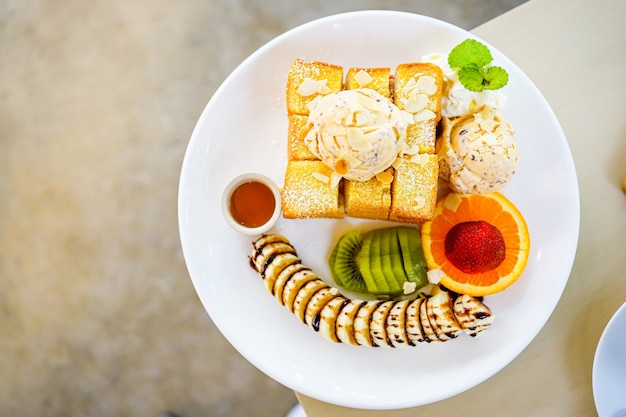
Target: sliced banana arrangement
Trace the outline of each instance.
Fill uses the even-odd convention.
[[[414,299],[368,300],[352,299],[340,293],[339,289],[329,285],[300,261],[295,249],[285,237],[277,234],[267,234],[254,241],[250,264],[262,278],[268,291],[303,323],[333,342],[359,346],[382,347],[399,347],[414,346],[420,343],[441,342],[456,338],[462,333],[474,337],[487,330],[495,318],[492,312],[479,298],[466,295],[455,295],[438,287],[432,296],[418,295]]]

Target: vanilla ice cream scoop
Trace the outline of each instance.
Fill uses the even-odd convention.
[[[480,107],[476,113],[468,116],[443,119],[443,130],[438,151],[440,174],[441,178],[449,181],[450,188],[456,193],[487,193],[497,191],[509,183],[515,174],[519,158],[514,131],[510,124],[494,111],[491,107],[485,105]]]
[[[410,115],[396,107],[389,99],[374,90],[363,88],[362,89],[346,90],[321,96],[312,102],[309,106],[310,113],[308,119],[309,130],[304,139],[311,152],[319,158],[337,174],[349,180],[365,181],[388,168],[406,147],[406,132],[410,119]]]

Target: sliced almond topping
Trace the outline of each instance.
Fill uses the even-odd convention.
[[[356,125],[359,126],[364,126],[371,125],[373,122],[373,116],[371,113],[367,112],[365,113],[361,112],[357,112],[355,113]]]
[[[456,212],[458,208],[462,201],[461,197],[456,194],[449,194],[447,198],[444,201],[443,207],[450,210],[454,212]]]
[[[339,174],[335,172],[332,172],[331,175],[330,180],[330,184],[332,188],[337,187],[342,178],[343,177]]]
[[[348,162],[343,159],[338,159],[340,160],[337,160],[334,167],[334,171],[341,175],[345,175],[348,171],[349,170],[349,166]]]
[[[370,83],[373,79],[370,74],[366,71],[364,70],[360,70],[355,74],[354,78],[357,83],[362,87]]]
[[[437,268],[435,269],[429,269],[427,273],[427,277],[429,282],[432,284],[438,284],[440,281],[445,275],[441,269]]]
[[[419,150],[419,146],[418,145],[414,145],[412,146],[407,146],[403,153],[406,155],[414,155],[418,154]]]
[[[317,92],[322,95],[326,95],[330,93],[331,93],[331,89],[327,86],[327,80],[320,80],[318,86],[318,90]]]
[[[384,171],[377,174],[376,175],[377,180],[383,184],[390,184],[393,180],[393,176],[390,172],[386,171]]]
[[[312,128],[314,124],[308,123],[306,125],[302,126],[298,133],[298,140],[304,140],[304,139],[308,134]]]
[[[408,99],[405,105],[405,110],[412,113],[417,113],[425,109],[429,102],[428,96],[424,94],[418,93],[415,91],[410,94]]]
[[[482,142],[490,146],[498,145],[499,143],[498,139],[496,135],[496,134],[489,132],[491,133],[485,133],[482,137]]]
[[[316,80],[309,78],[304,78],[303,82],[299,86],[297,92],[300,96],[307,97],[316,94],[326,95],[330,93],[331,91],[327,84],[327,79],[320,80]]]
[[[379,102],[364,94],[361,94],[358,100],[361,105],[366,108],[376,112],[380,112],[383,111],[384,105],[383,103]]]
[[[428,109],[424,109],[414,114],[414,121],[417,122],[424,121],[436,118],[436,117],[435,113]]]
[[[347,140],[350,146],[355,150],[359,152],[366,152],[370,151],[372,147],[370,142],[367,139],[360,128],[347,128]]]
[[[336,123],[329,123],[325,125],[326,134],[337,137],[340,136],[344,136],[347,134],[346,129],[342,124]]]
[[[487,132],[491,132],[495,131],[498,124],[499,123],[492,119],[488,120],[483,120],[479,122],[480,128]]]
[[[403,292],[405,295],[413,293],[416,290],[417,284],[416,282],[405,281],[403,285]]]
[[[414,208],[419,209],[423,208],[425,205],[425,198],[421,196],[417,196],[414,200],[415,204],[414,203]]]
[[[413,90],[416,86],[416,79],[414,78],[412,78],[408,80],[403,89],[407,92]]]
[[[300,95],[304,97],[310,96],[314,94],[318,93],[319,87],[319,81],[308,78],[304,78],[303,82],[299,86],[297,92]]]
[[[342,159],[348,164],[348,168],[350,169],[355,168],[362,164],[362,161],[357,158],[349,152],[344,152],[342,155]]]
[[[426,75],[419,78],[416,83],[416,88],[422,93],[430,96],[436,93],[438,89],[437,83],[435,78],[431,76]]]
[[[330,180],[330,179],[328,176],[318,172],[313,172],[311,175],[316,179],[322,182],[328,184]]]

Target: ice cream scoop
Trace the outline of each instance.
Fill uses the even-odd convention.
[[[319,97],[309,105],[308,132],[303,140],[314,155],[319,158],[337,174],[349,180],[365,181],[388,168],[406,147],[406,132],[411,119],[409,114],[399,109],[386,97],[371,89],[363,88],[351,90],[345,90]]]
[[[452,191],[465,194],[474,193],[487,193],[497,191],[509,183],[515,174],[519,158],[514,131],[510,124],[489,106],[483,104],[475,114],[454,118],[442,118],[443,130],[438,146],[438,155],[440,174],[440,178],[447,180]]]

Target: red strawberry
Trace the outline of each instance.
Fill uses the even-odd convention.
[[[445,254],[449,261],[462,271],[466,273],[482,273],[496,268],[505,258],[505,243],[501,233],[496,227],[484,221],[471,221],[457,224],[451,228],[446,236],[445,243]]]

